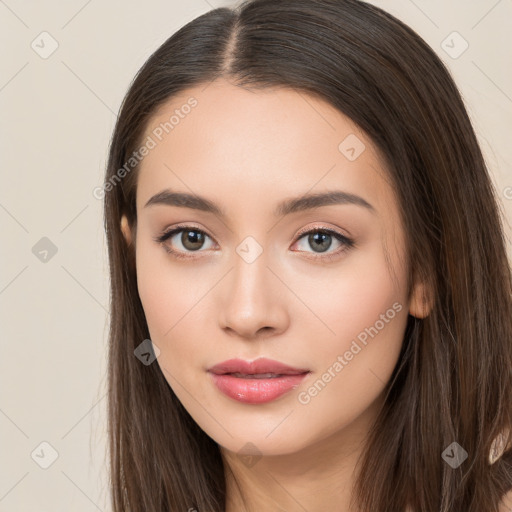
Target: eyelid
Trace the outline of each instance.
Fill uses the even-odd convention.
[[[305,234],[318,231],[327,232],[334,235],[339,236],[349,241],[352,239],[351,234],[344,234],[340,228],[333,228],[326,225],[322,225],[310,226],[303,228],[297,233],[296,237],[297,239],[301,237]]]

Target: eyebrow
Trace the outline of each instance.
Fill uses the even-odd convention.
[[[342,191],[336,190],[323,193],[308,194],[295,198],[285,200],[278,204],[274,212],[274,216],[283,216],[298,212],[317,208],[330,205],[354,205],[362,207],[374,214],[376,213],[375,208],[363,198],[357,195]],[[206,198],[197,195],[180,192],[176,192],[166,189],[156,194],[149,199],[144,207],[148,207],[152,205],[162,205],[183,207],[202,211],[212,213],[222,218],[226,218],[225,212],[214,202]]]

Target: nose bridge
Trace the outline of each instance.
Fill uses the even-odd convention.
[[[270,327],[280,329],[279,323],[284,319],[282,307],[278,303],[281,294],[278,289],[279,281],[267,267],[270,264],[267,251],[252,237],[246,237],[236,248],[233,257],[233,268],[224,290],[225,295],[223,301],[224,307],[221,316],[224,327],[228,327],[242,335],[249,337],[255,335],[257,331],[263,327]]]
[[[254,302],[258,303],[267,298],[270,284],[268,277],[269,271],[267,267],[269,263],[268,258],[268,252],[253,237],[249,236],[244,239],[236,248],[233,260],[234,269],[232,275],[231,291],[233,295],[249,305]]]

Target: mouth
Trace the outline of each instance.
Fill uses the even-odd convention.
[[[241,359],[232,359],[219,363],[208,369],[209,372],[219,375],[226,374],[231,374],[243,378],[268,378],[279,377],[285,375],[297,375],[309,372],[309,369],[301,368],[296,368],[285,364],[275,360],[264,358],[259,358],[254,361],[248,361]]]
[[[298,387],[311,370],[295,368],[273,360],[261,358],[253,362],[236,359],[229,360],[212,367],[208,371],[216,387],[225,395],[237,401],[249,404],[260,404],[272,401]]]

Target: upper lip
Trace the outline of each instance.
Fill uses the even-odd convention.
[[[260,358],[253,361],[247,361],[240,359],[232,359],[224,361],[208,369],[209,372],[216,374],[238,373],[250,375],[270,373],[282,375],[295,375],[309,372],[309,369],[301,369],[292,367],[277,361],[265,358]]]

